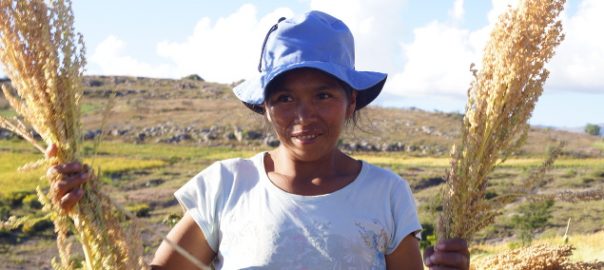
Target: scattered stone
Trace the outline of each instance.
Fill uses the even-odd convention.
[[[421,131],[425,133],[425,134],[432,135],[434,133],[435,129],[434,127],[428,126],[421,126]]]
[[[200,137],[206,142],[217,139],[218,137],[215,131],[212,131],[211,129],[209,130],[202,130],[200,134]]]
[[[92,140],[100,136],[102,131],[99,129],[95,129],[97,130],[89,130],[84,133],[83,138],[85,140]]]
[[[228,132],[230,133],[226,133],[224,136],[224,140],[225,139],[230,141],[235,140],[237,139],[235,135],[236,134],[232,132]]]
[[[162,179],[152,179],[146,182],[145,183],[145,187],[154,187],[162,184],[166,181]]]
[[[261,132],[256,131],[252,130],[245,132],[245,139],[252,140],[256,140],[260,139],[264,137],[264,134]]]
[[[235,127],[233,133],[238,142],[242,142],[243,140],[243,132],[241,128],[237,127]]]
[[[264,140],[264,144],[270,147],[278,147],[280,145],[280,141],[273,136],[274,135],[268,135]]]
[[[405,146],[403,143],[399,142],[395,143],[387,144],[383,144],[382,149],[380,150],[387,152],[394,152],[403,151],[405,150]]]
[[[439,185],[445,182],[445,180],[441,177],[433,177],[431,178],[423,179],[418,182],[420,183],[415,184],[413,187],[414,190],[419,190]]]
[[[197,74],[191,74],[182,78],[184,80],[189,80],[205,82],[205,81],[202,77]]]
[[[417,147],[418,146],[412,145],[408,145],[406,146],[405,147],[405,151],[408,152],[414,152],[418,150]]]
[[[5,129],[0,128],[0,139],[11,139],[16,137],[16,135],[10,131]]]

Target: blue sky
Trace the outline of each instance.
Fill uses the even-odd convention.
[[[83,33],[87,47],[87,74],[124,75],[176,78],[195,73],[210,81],[228,83],[242,79],[254,73],[261,43],[268,28],[281,16],[287,17],[313,9],[323,10],[338,17],[348,24],[356,37],[357,69],[382,71],[390,75],[383,94],[376,103],[383,106],[404,107],[415,107],[430,111],[463,111],[466,91],[471,79],[468,69],[471,63],[478,63],[491,26],[500,12],[514,0],[446,0],[432,1],[410,0],[344,0],[234,1],[180,0],[168,1],[152,0],[107,1],[75,1],[76,29]],[[604,0],[568,0],[563,18],[567,38],[549,65],[551,75],[531,120],[532,124],[562,127],[580,127],[588,123],[604,123],[604,49],[604,36],[599,34],[604,23]]]

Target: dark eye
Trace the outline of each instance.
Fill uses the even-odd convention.
[[[283,94],[282,95],[278,95],[275,99],[276,102],[280,102],[284,103],[285,102],[289,102],[293,100],[291,96]]]
[[[332,97],[333,96],[329,93],[324,92],[320,93],[317,95],[319,99],[327,99]]]

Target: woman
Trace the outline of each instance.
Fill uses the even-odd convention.
[[[280,146],[268,152],[260,153],[249,159],[232,159],[214,163],[192,179],[174,194],[185,210],[184,216],[167,236],[205,263],[214,265],[216,269],[423,269],[418,239],[421,229],[409,185],[397,175],[346,155],[337,148],[337,142],[347,122],[355,120],[355,113],[376,98],[385,83],[386,73],[356,71],[354,65],[354,41],[348,27],[338,19],[322,12],[313,11],[301,16],[279,22],[270,29],[263,44],[258,76],[234,88],[235,95],[250,109],[264,115],[273,128],[280,142]],[[459,239],[440,242],[435,249],[427,249],[425,264],[433,269],[468,269],[469,259],[466,243]],[[88,179],[80,164],[74,163],[54,168],[65,176],[58,192],[65,210],[71,208],[83,194],[78,187]],[[152,263],[156,269],[196,269],[170,246],[162,242]]]

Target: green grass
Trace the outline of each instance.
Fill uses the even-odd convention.
[[[0,116],[7,118],[11,118],[17,115],[15,111],[12,109],[0,109]]]
[[[239,157],[251,157],[256,151],[234,149],[226,147],[200,147],[180,145],[154,144],[134,144],[115,142],[103,142],[99,147],[97,157],[93,160],[91,156],[85,156],[84,162],[90,164],[96,169],[100,168],[103,174],[114,175],[130,171],[136,171],[152,169],[160,169],[172,163],[187,160],[194,160],[198,162],[211,161]],[[8,141],[0,141],[0,186],[5,187],[0,191],[0,195],[23,191],[33,191],[37,185],[47,186],[46,180],[39,179],[45,174],[45,169],[40,169],[24,172],[18,172],[16,168],[39,159],[43,156],[34,148],[26,142],[18,140],[10,140]],[[83,148],[91,148],[93,143],[85,142]]]
[[[178,159],[202,159],[211,160],[237,157],[241,156],[244,157],[253,155],[256,151],[242,150],[238,150],[227,147],[202,147],[186,145],[151,144],[132,144],[116,142],[102,142],[98,151],[100,155],[122,156],[124,157],[144,159],[149,158],[161,159],[168,160],[177,158]]]
[[[80,110],[82,115],[86,115],[95,113],[103,109],[106,104],[94,103],[83,103],[81,106]]]
[[[3,188],[0,191],[0,195],[11,194],[9,193],[24,191],[34,191],[36,186],[46,187],[48,183],[40,178],[45,174],[45,168],[40,168],[35,170],[24,172],[18,172],[17,170],[20,166],[39,159],[42,155],[30,153],[9,153],[3,152],[0,156],[0,184]],[[104,174],[118,174],[126,171],[149,169],[164,166],[167,162],[155,159],[135,159],[120,157],[98,157],[95,162],[95,169],[100,167]],[[91,160],[85,158],[84,162],[88,164]]]
[[[373,164],[378,164],[391,166],[393,165],[405,168],[414,167],[443,168],[449,167],[450,162],[450,158],[428,157],[412,157],[400,155],[363,154],[353,156],[356,158],[361,159]],[[604,158],[569,159],[560,158],[554,164],[554,168],[604,168]],[[513,168],[520,169],[540,166],[543,162],[545,158],[517,158],[515,159],[510,159],[499,165],[502,168]]]
[[[594,147],[599,149],[604,150],[604,138],[603,140],[597,141],[593,144]]]

